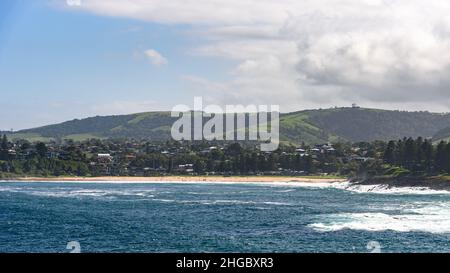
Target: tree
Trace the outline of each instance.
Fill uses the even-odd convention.
[[[197,159],[194,165],[194,169],[195,173],[200,174],[204,174],[206,166],[205,162],[203,160],[199,159]]]
[[[237,143],[234,143],[230,145],[226,148],[226,152],[231,155],[237,155],[241,154],[243,149],[242,148],[240,144],[236,142]]]
[[[313,161],[311,156],[306,156],[304,157],[305,161],[304,166],[304,171],[308,174],[310,174],[314,172],[314,170]]]
[[[36,144],[36,151],[39,157],[43,158],[47,156],[47,154],[48,150],[46,145],[44,143],[40,142]]]
[[[77,170],[77,175],[80,176],[84,176],[88,175],[89,171],[89,168],[84,164],[79,164]]]
[[[445,171],[448,173],[450,173],[450,142],[448,142],[446,146],[445,155],[446,153],[446,160]]]
[[[395,164],[395,159],[396,143],[393,141],[389,141],[389,142],[385,151],[384,154],[383,158],[386,163],[391,164]]]
[[[0,160],[8,160],[8,151],[9,147],[8,140],[6,135],[3,135],[0,145]]]
[[[3,135],[1,143],[1,149],[3,150],[7,150],[8,148],[8,140],[6,135]]]
[[[404,161],[403,165],[407,167],[405,168],[412,169],[415,163],[417,153],[416,150],[416,144],[413,138],[408,138],[405,143],[404,148]]]
[[[448,156],[446,153],[446,143],[443,141],[441,141],[438,145],[436,149],[435,164],[436,171],[439,172],[445,171],[448,158]]]
[[[26,150],[31,148],[31,146],[29,142],[27,141],[23,143],[22,144],[20,147],[20,148],[22,151],[26,151]]]
[[[404,140],[399,140],[398,142],[397,140],[396,146],[395,161],[395,165],[402,166],[404,166]]]
[[[423,163],[422,163],[425,170],[425,171],[430,172],[432,168],[433,160],[433,154],[434,150],[432,142],[428,140],[425,140],[422,144],[421,150],[422,152],[423,159]]]

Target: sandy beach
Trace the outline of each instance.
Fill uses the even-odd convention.
[[[240,182],[245,183],[278,182],[282,182],[289,183],[287,182],[302,183],[323,183],[342,182],[346,182],[349,180],[340,178],[296,177],[286,177],[264,176],[234,176],[230,177],[214,176],[175,176],[153,177],[118,177],[58,177],[52,178],[30,177],[26,177],[6,179],[5,181],[34,182],[137,182],[141,183],[150,182],[231,182],[235,183]]]

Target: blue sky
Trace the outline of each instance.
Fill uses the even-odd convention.
[[[187,101],[192,95],[188,90],[190,85],[183,79],[183,75],[200,74],[219,79],[226,76],[227,61],[197,56],[189,51],[199,41],[188,35],[186,26],[167,26],[130,19],[105,17],[55,7],[45,1],[25,0],[1,0],[0,5],[0,90],[2,98],[0,102],[0,129],[22,129],[71,119],[97,115],[131,113],[154,110],[169,109],[177,102]],[[168,60],[168,64],[163,66],[155,66],[145,56],[143,52],[150,48],[156,50]]]
[[[21,129],[97,115],[120,114],[169,109],[180,103],[192,105],[194,97],[201,95],[207,104],[277,104],[282,112],[350,105],[356,103],[364,107],[407,110],[450,111],[450,2],[443,0],[428,2],[417,0],[404,1],[386,0],[316,0],[312,1],[270,0],[1,0],[0,8],[0,130]],[[76,1],[80,5],[68,5]]]

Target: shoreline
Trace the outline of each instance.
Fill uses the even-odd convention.
[[[216,182],[247,183],[271,183],[275,182],[290,183],[339,183],[348,182],[348,179],[339,178],[297,177],[287,177],[255,176],[233,176],[229,177],[213,176],[170,176],[148,177],[111,177],[105,176],[103,177],[56,177],[52,178],[32,177],[24,177],[1,179],[4,182],[89,182],[138,182],[142,183],[149,182],[147,183],[162,182],[203,182],[212,183]]]
[[[446,191],[450,192],[450,180],[444,180],[437,177],[430,177],[426,178],[422,177],[375,177],[363,179],[353,179],[313,176],[309,177],[305,176],[299,177],[275,176],[232,176],[228,177],[220,176],[168,176],[146,177],[109,176],[95,177],[35,177],[31,176],[29,177],[6,178],[0,179],[0,183],[16,182],[33,183],[115,183],[119,184],[172,183],[216,183],[220,184],[227,183],[255,183],[266,184],[302,184],[309,185],[314,184],[318,185],[333,184],[343,184],[347,183],[352,186],[385,186],[389,189],[416,188],[426,188],[431,190]]]
[[[0,179],[0,183],[9,183],[13,182],[26,183],[66,183],[111,184],[178,184],[196,184],[200,183],[211,184],[250,184],[288,186],[326,187],[335,186],[338,188],[347,189],[356,186],[372,186],[376,187],[380,186],[382,191],[389,190],[397,191],[407,189],[414,189],[422,191],[427,190],[446,192],[450,192],[450,180],[443,180],[436,177],[431,178],[417,177],[404,177],[400,178],[386,177],[373,177],[360,180],[328,177],[294,177],[272,176],[233,176],[229,177],[217,176],[169,176],[147,177],[116,177],[104,176],[102,177],[24,177]],[[367,192],[376,192],[378,188],[366,188]]]

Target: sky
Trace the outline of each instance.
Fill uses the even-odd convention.
[[[202,96],[206,104],[277,104],[283,113],[305,109],[349,106],[354,102],[364,107],[418,111],[450,112],[450,2],[445,0],[276,0],[1,0],[0,5],[0,130],[16,130],[98,115],[110,115],[173,109],[176,104],[193,105],[194,96]]]

